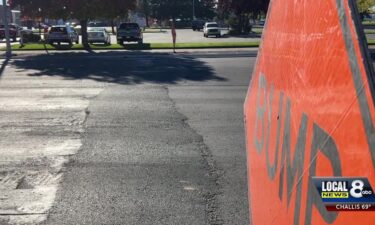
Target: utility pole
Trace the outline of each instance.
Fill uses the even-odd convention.
[[[11,50],[10,39],[9,30],[8,15],[8,11],[7,0],[3,0],[3,7],[4,17],[3,19],[5,31],[6,45],[6,57],[9,58],[10,58],[12,54]]]

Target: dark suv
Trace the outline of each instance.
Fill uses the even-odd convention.
[[[139,25],[136,23],[122,23],[117,29],[117,42],[118,44],[122,44],[125,42],[137,42],[140,44],[144,43],[143,42],[143,35]]]
[[[193,20],[192,23],[192,27],[193,31],[199,30],[197,31],[199,31],[203,29],[205,22],[206,21],[200,20]]]

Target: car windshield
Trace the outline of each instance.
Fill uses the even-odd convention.
[[[51,30],[51,32],[55,32],[66,33],[67,32],[67,28],[65,27],[52,27]]]
[[[219,26],[216,24],[207,24],[207,27],[212,28],[217,28]]]
[[[87,30],[89,31],[87,32],[105,32],[105,29],[103,28],[91,28]]]
[[[139,25],[135,23],[123,23],[125,24],[121,24],[119,28],[122,29],[139,29]]]
[[[103,27],[107,26],[107,24],[103,22],[90,22],[88,25],[88,27]]]

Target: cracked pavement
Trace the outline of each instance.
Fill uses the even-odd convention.
[[[50,55],[31,55],[15,58],[7,62],[0,81],[0,123],[2,137],[0,141],[0,224],[178,224],[249,224],[248,218],[245,143],[244,139],[242,107],[255,57],[225,53],[202,55],[187,54],[171,55],[164,53],[118,53],[110,52],[94,54],[70,53],[58,53]]]

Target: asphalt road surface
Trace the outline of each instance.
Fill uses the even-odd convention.
[[[17,158],[18,170],[26,171],[23,179],[15,181],[14,190],[9,187],[9,191],[38,191],[46,200],[35,203],[31,199],[27,204],[18,198],[18,210],[30,205],[47,205],[38,211],[33,207],[6,214],[0,214],[0,220],[9,224],[19,224],[23,221],[52,225],[89,224],[127,225],[136,224],[232,224],[249,224],[248,212],[245,142],[243,124],[243,105],[255,57],[255,52],[245,52],[241,54],[223,53],[170,54],[164,53],[132,53],[111,52],[94,54],[72,53],[61,53],[54,55],[32,55],[5,62],[2,87],[15,91],[22,87],[24,91],[18,94],[24,99],[21,105],[4,112],[13,115],[13,120],[31,121],[29,114],[37,118],[33,127],[23,127],[20,131],[26,139],[31,137],[34,142],[49,143],[49,154],[33,155],[26,159]],[[64,156],[65,161],[58,171],[51,162],[46,166],[56,182],[42,182],[38,185],[31,185],[34,177],[42,173],[36,162],[42,158],[46,161]],[[77,143],[68,154],[63,154],[64,147],[53,151],[54,142],[48,140],[59,137],[55,144],[61,141]],[[28,112],[27,103],[34,95],[38,96],[32,105],[48,112]],[[8,162],[17,161],[13,156],[8,156]],[[11,170],[7,163],[2,170]],[[0,104],[4,99],[0,91]],[[9,104],[14,103],[17,99],[11,99]]]

